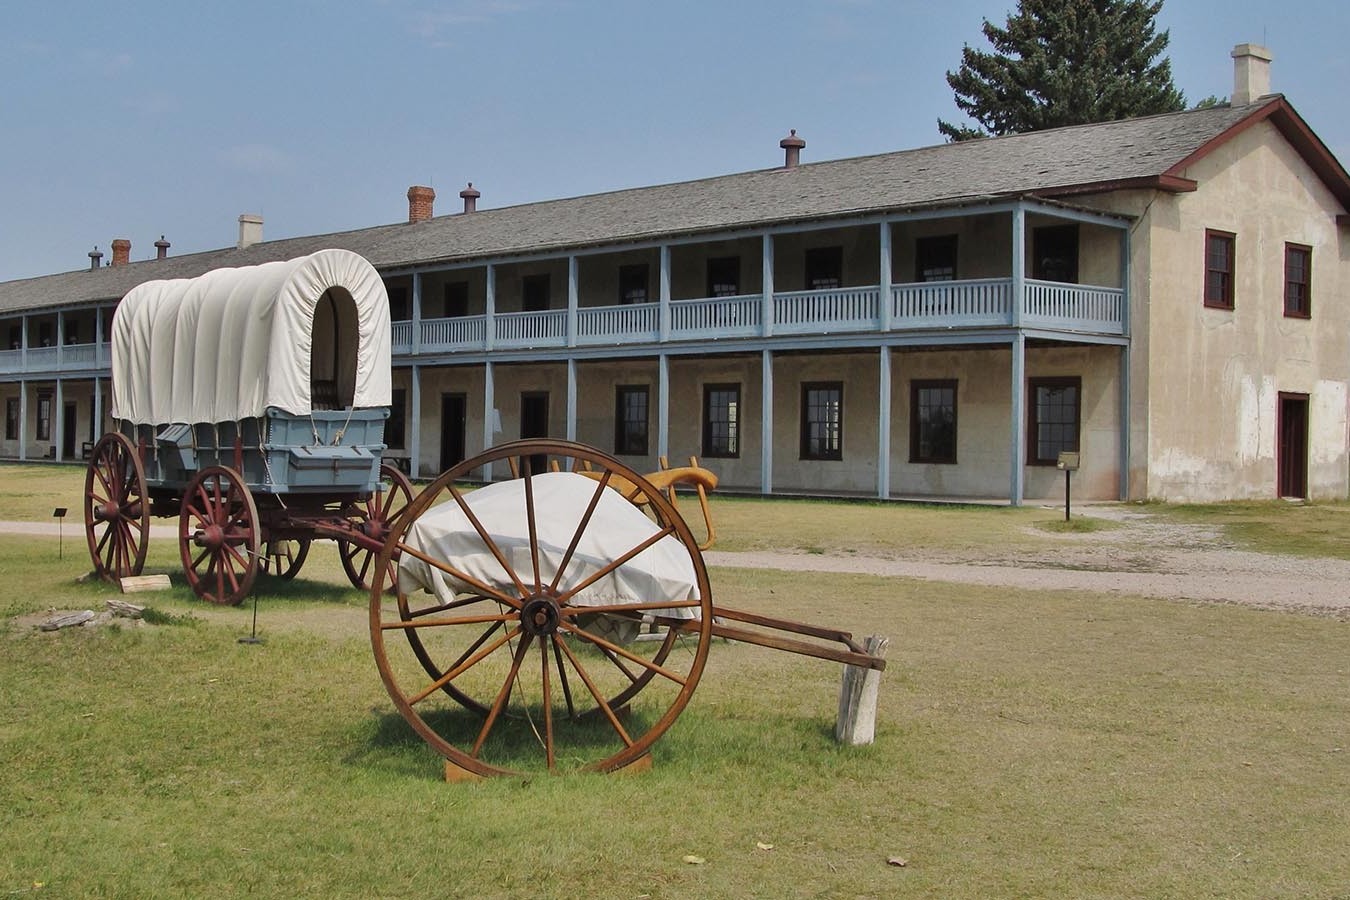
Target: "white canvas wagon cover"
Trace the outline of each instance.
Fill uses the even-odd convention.
[[[620,603],[698,601],[697,577],[688,550],[675,536],[667,535],[576,595],[571,601],[574,605],[601,607]],[[458,504],[452,500],[431,508],[406,531],[404,543],[434,559],[444,560],[477,581],[510,596],[517,594],[514,581],[492,554]],[[596,490],[596,481],[578,473],[552,472],[532,477],[541,582],[551,583]],[[659,531],[657,525],[616,491],[605,489],[568,565],[563,586],[579,584]],[[490,484],[465,496],[465,501],[524,583],[534,581],[523,478]],[[473,586],[405,552],[398,562],[398,582],[401,591],[426,590],[447,603],[461,592],[473,592]],[[660,615],[677,618],[698,618],[698,607],[676,607],[663,610]]]
[[[353,408],[390,406],[391,398],[391,335],[387,293],[379,275],[364,257],[346,250],[325,249],[304,257],[247,267],[215,269],[196,278],[150,281],[133,288],[118,305],[111,332],[112,416],[137,424],[200,423],[224,422],[262,416],[270,406],[299,416],[312,412],[311,367],[316,308],[326,296],[350,309],[346,296],[354,301],[356,337]],[[337,359],[335,365],[353,366],[352,359]]]

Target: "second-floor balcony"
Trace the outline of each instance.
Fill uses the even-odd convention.
[[[0,374],[13,374],[59,372],[86,372],[95,373],[108,367],[110,360],[110,344],[106,342],[100,344],[92,343],[70,344],[60,347],[30,347],[26,349],[0,350]]]
[[[768,317],[763,295],[672,300],[665,317],[660,303],[581,307],[572,312],[562,309],[420,320],[418,354],[599,345],[636,345],[713,340],[755,339],[776,335],[817,335],[1024,327],[1074,334],[1124,336],[1127,308],[1123,289],[1025,279],[1020,303],[1014,303],[1014,283],[1010,277],[891,285],[884,303],[880,286],[774,293]],[[413,322],[404,321],[393,324],[393,351],[397,356],[414,353]]]

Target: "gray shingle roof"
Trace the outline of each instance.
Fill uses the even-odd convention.
[[[1261,107],[1254,105],[1242,108],[1219,107],[802,165],[793,169],[771,169],[434,218],[419,224],[400,223],[346,232],[269,241],[242,250],[233,248],[0,283],[0,311],[17,311],[119,298],[141,281],[195,276],[211,269],[291,258],[333,246],[364,255],[378,268],[511,255],[826,218],[962,203],[1081,185],[1158,176]]]

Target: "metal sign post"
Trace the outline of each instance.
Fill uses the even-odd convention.
[[[1071,511],[1071,490],[1070,479],[1071,473],[1079,468],[1080,460],[1080,453],[1076,451],[1065,451],[1058,454],[1057,467],[1065,472],[1065,521],[1069,522]]]
[[[58,559],[63,558],[63,520],[67,513],[68,509],[64,507],[56,507],[53,512],[53,517],[58,518]]]

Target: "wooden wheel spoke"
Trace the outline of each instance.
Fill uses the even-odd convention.
[[[519,618],[517,612],[486,615],[468,616],[412,621],[403,620],[381,623],[380,628],[384,630],[403,630],[500,622],[513,621]]]
[[[532,465],[527,457],[524,468],[524,483],[525,505],[529,539],[530,557],[532,564],[534,591],[537,595],[541,589],[540,564],[534,499]]]
[[[474,744],[470,755],[476,758],[501,712],[509,699],[514,682],[534,636],[525,633],[516,649],[510,669],[481,730]]]
[[[408,698],[409,706],[414,705],[439,690],[512,639],[523,633],[523,629],[518,626],[509,632],[450,669],[417,694]]]
[[[550,593],[556,593],[558,585],[566,570],[578,545],[586,530],[602,496],[609,483],[612,473],[607,469],[598,481],[594,492],[585,511],[582,516],[567,549],[558,566],[550,587]]]
[[[483,583],[446,562],[436,559],[409,545],[401,540],[396,546],[400,552],[425,563],[442,572],[464,583],[480,594],[517,609],[521,608],[521,601],[497,590]]]
[[[355,554],[360,560],[360,565],[358,571],[359,580],[365,583],[367,574],[370,569],[372,558],[376,555],[371,552],[358,549]]]
[[[563,663],[560,647],[561,641],[555,632],[553,643],[553,652],[559,677],[560,685],[563,691],[569,717],[576,718],[576,711],[572,694]]]
[[[631,612],[685,608],[697,608],[701,605],[699,600],[685,600],[683,601],[659,601],[593,606],[571,605],[560,610],[560,614],[564,617],[574,617],[594,613],[606,613]]]
[[[541,654],[541,681],[545,747],[547,768],[552,771],[555,767],[555,756],[553,726],[551,680],[550,675],[548,642],[542,639],[539,643]]]
[[[500,548],[487,532],[462,495],[454,485],[450,484],[447,489],[471,523],[482,541],[514,583],[521,596],[531,593],[520,579],[514,568],[506,559]]]
[[[609,562],[579,584],[574,586],[558,597],[558,605],[566,605],[569,600],[591,585],[612,573],[632,559],[665,537],[674,533],[674,527],[667,525],[659,531],[651,536],[623,555]]]
[[[112,535],[113,529],[113,523],[109,522],[104,529],[102,534],[97,543],[96,553],[101,557],[108,542]]]
[[[626,747],[631,747],[634,743],[606,699],[596,686],[574,653],[555,633],[555,645],[561,646],[563,652],[568,658],[573,668],[581,678],[605,716],[617,733]]]
[[[247,568],[248,562],[244,555],[240,553],[236,547],[228,543],[222,547],[223,554],[236,563],[241,568]]]
[[[200,568],[202,562],[211,552],[209,548],[202,548],[201,553],[195,557],[192,561],[190,568],[194,570]]]
[[[605,648],[682,686],[687,682],[685,677],[664,667],[632,653],[620,646],[598,636],[584,631],[572,623],[565,621],[560,621],[559,626],[570,633],[578,635],[600,647]]]

